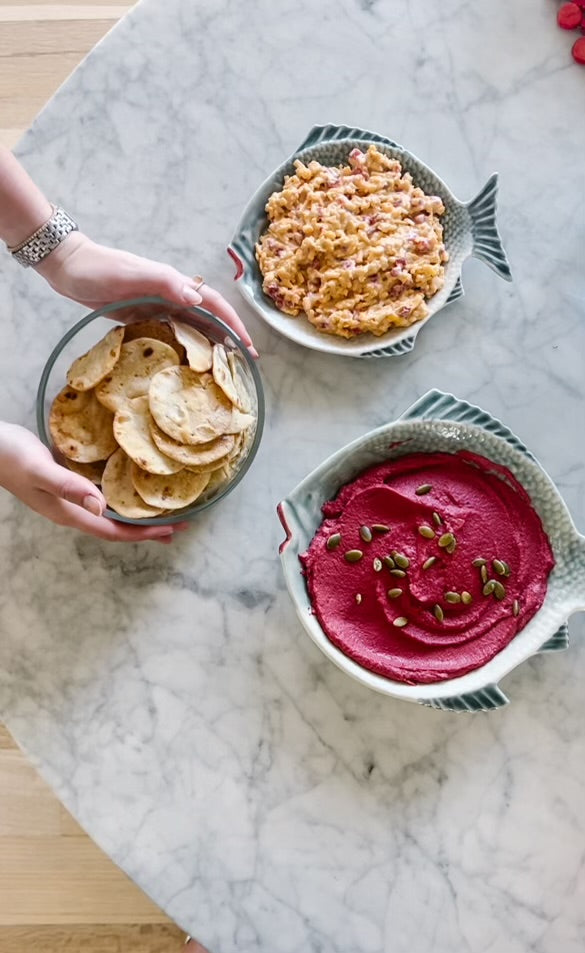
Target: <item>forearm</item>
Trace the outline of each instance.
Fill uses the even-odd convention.
[[[0,237],[10,248],[24,241],[51,217],[52,211],[51,205],[34,183],[10,151],[0,145]]]

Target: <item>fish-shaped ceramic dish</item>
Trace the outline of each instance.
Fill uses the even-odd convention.
[[[304,628],[327,657],[356,680],[381,693],[439,709],[463,711],[491,710],[507,704],[508,699],[499,687],[500,680],[518,665],[535,654],[563,649],[568,645],[567,618],[576,611],[585,611],[585,537],[579,534],[557,489],[535,458],[512,432],[487,412],[449,394],[434,389],[422,397],[397,420],[370,432],[334,454],[303,480],[279,506],[278,511],[286,536],[280,551],[287,587]],[[342,653],[326,636],[312,610],[299,559],[307,549],[323,519],[321,508],[324,502],[334,497],[339,489],[371,465],[408,453],[441,451],[454,453],[463,449],[469,450],[509,469],[526,491],[541,520],[554,554],[555,566],[549,577],[545,599],[540,609],[507,646],[483,666],[459,677],[430,684],[406,684],[372,673]]]
[[[236,266],[236,282],[243,296],[272,328],[297,343],[325,353],[356,357],[376,357],[401,355],[411,350],[421,329],[434,314],[463,295],[461,276],[463,263],[470,255],[482,260],[504,279],[511,281],[511,273],[496,224],[497,174],[493,174],[475,199],[468,203],[459,202],[440,178],[419,159],[403,147],[383,136],[363,130],[344,126],[328,125],[314,127],[299,148],[267,178],[251,199],[244,212],[228,250]],[[450,257],[446,266],[444,287],[426,302],[430,313],[425,319],[407,328],[396,328],[379,337],[367,333],[350,340],[319,332],[302,314],[297,319],[279,311],[262,289],[262,275],[255,257],[255,245],[267,227],[266,204],[271,194],[281,189],[286,175],[294,173],[294,160],[299,159],[306,163],[316,160],[328,166],[345,165],[353,148],[366,149],[369,144],[375,144],[385,155],[399,160],[404,170],[412,174],[414,185],[422,188],[427,195],[440,195],[446,210],[442,218],[445,245]]]

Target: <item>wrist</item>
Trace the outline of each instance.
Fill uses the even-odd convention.
[[[2,230],[2,237],[6,244],[9,251],[13,252],[24,244],[44,225],[49,221],[53,213],[53,207],[43,196],[39,196],[37,200],[21,209],[18,220],[14,225],[6,224]]]
[[[79,249],[91,242],[90,239],[79,231],[75,231],[66,236],[55,249],[52,250],[43,260],[32,268],[51,284],[52,284],[56,276],[66,270],[67,263],[71,257],[77,253]]]

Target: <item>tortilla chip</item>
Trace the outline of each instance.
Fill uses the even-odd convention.
[[[54,444],[63,455],[79,463],[89,463],[104,460],[118,448],[113,433],[113,414],[97,401],[94,391],[79,391],[67,386],[57,396],[52,405],[49,417],[49,428]]]
[[[108,374],[96,388],[96,396],[101,403],[113,412],[124,407],[127,400],[146,395],[149,389],[151,377],[164,368],[179,365],[179,359],[175,350],[163,342],[149,338],[138,338],[122,345],[119,361],[110,374]]]
[[[109,506],[119,514],[128,518],[137,519],[157,516],[161,514],[163,508],[149,506],[137,493],[132,482],[131,469],[134,465],[122,449],[118,449],[109,459],[104,470],[102,485],[102,491]]]
[[[124,344],[141,337],[159,340],[173,348],[176,352],[182,364],[186,359],[186,355],[185,348],[177,341],[172,327],[167,321],[159,320],[155,318],[140,320],[126,325],[124,329]]]
[[[146,503],[152,506],[168,509],[181,509],[191,504],[199,497],[206,487],[209,481],[209,473],[197,474],[184,469],[175,474],[164,476],[156,475],[146,472],[134,464],[131,471],[132,480],[135,489]]]
[[[234,449],[236,438],[232,435],[223,435],[207,443],[192,445],[178,443],[161,430],[151,417],[151,434],[154,442],[160,451],[172,459],[177,461],[183,466],[204,466],[224,458]]]
[[[227,358],[233,381],[237,399],[233,401],[236,408],[244,413],[251,413],[253,406],[252,387],[249,375],[251,375],[243,360],[234,350],[227,353]]]
[[[67,372],[67,380],[70,386],[79,391],[86,391],[93,388],[112,371],[119,358],[124,334],[124,327],[114,327],[86,353],[75,360]]]
[[[114,418],[113,427],[114,435],[118,443],[130,458],[143,469],[153,474],[164,475],[175,473],[182,469],[182,464],[162,453],[152,438],[150,427],[152,419],[150,413],[147,395],[127,401],[123,408],[117,411]]]
[[[152,378],[149,391],[149,404],[151,413],[159,428],[179,443],[194,444],[206,443],[225,433],[232,424],[233,409],[232,405],[223,392],[215,383],[210,375],[200,375],[187,366],[165,368]]]
[[[81,463],[65,458],[64,463],[70,470],[88,479],[96,485],[101,485],[103,474],[107,461],[103,460],[89,463]]]
[[[202,373],[211,369],[212,365],[212,346],[209,340],[200,332],[186,323],[173,320],[172,325],[177,341],[185,348],[187,363],[195,372]]]

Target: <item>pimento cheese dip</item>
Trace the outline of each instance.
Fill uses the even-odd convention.
[[[507,469],[471,452],[408,455],[366,470],[323,507],[325,519],[301,560],[314,613],[330,641],[361,666],[391,679],[412,684],[430,683],[460,676],[487,663],[523,629],[543,603],[554,560],[549,540],[524,488]]]
[[[446,211],[440,197],[426,195],[402,169],[400,161],[386,157],[373,145],[364,153],[354,148],[345,167],[328,167],[312,160],[307,166],[297,159],[294,174],[286,177],[282,190],[271,195],[266,206],[269,224],[256,246],[256,255],[263,278],[263,289],[282,312],[295,317],[304,312],[311,323],[322,332],[349,338],[368,332],[379,337],[393,327],[407,327],[429,315],[426,300],[436,294],[444,285],[444,263],[448,260],[440,217]]]

